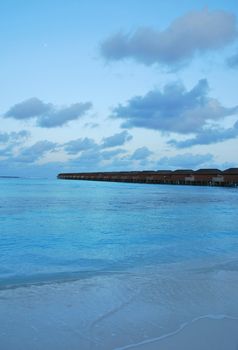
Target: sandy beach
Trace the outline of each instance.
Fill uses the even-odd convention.
[[[117,348],[117,350],[131,349],[152,350],[158,350],[156,349],[167,350],[189,349],[198,350],[210,350],[214,349],[219,350],[238,350],[238,319],[231,319],[225,316],[221,316],[219,320],[211,316],[205,316],[197,320],[193,320],[190,324],[184,324],[177,330],[159,338],[149,339],[140,343]]]
[[[235,260],[224,265],[203,263],[203,265],[190,266],[178,264],[157,269],[133,270],[121,273],[109,273],[99,276],[84,278],[77,281],[43,284],[4,289],[0,290],[0,322],[1,326],[0,339],[1,349],[8,350],[16,349],[21,350],[50,350],[56,348],[62,350],[70,349],[99,350],[153,349],[170,350],[213,350],[237,350],[238,344],[238,318],[237,295],[238,279]]]

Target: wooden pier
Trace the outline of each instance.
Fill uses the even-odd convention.
[[[159,184],[187,185],[208,186],[238,187],[238,168],[231,168],[224,171],[217,169],[202,169],[196,170],[184,169],[172,171],[168,170],[146,171],[133,171],[111,172],[94,172],[72,173],[62,173],[57,176],[58,179],[71,180],[84,180],[97,181],[120,182],[138,183]]]

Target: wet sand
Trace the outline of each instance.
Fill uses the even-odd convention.
[[[118,350],[134,349],[147,350],[199,350],[238,350],[238,320],[230,319],[225,317],[220,319],[216,319],[207,317],[204,317],[198,320],[194,320],[189,324],[182,325],[178,330],[157,338],[148,339],[140,343],[128,345],[117,349]]]
[[[237,261],[231,261],[224,264],[219,263],[210,265],[205,261],[203,265],[195,266],[179,264],[158,269],[153,268],[135,271],[109,273],[102,276],[89,277],[77,281],[25,286],[0,290],[0,349],[7,350],[50,350],[54,349],[63,350],[113,350],[139,349],[166,350],[238,350],[238,311],[237,298],[238,282]]]

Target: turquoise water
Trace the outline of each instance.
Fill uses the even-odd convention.
[[[0,179],[0,279],[1,287],[29,283],[76,279],[84,276],[126,271],[132,268],[178,263],[207,259],[238,257],[238,189],[226,188],[135,184],[79,181],[12,179]]]
[[[206,344],[205,349],[237,349],[238,306],[237,301],[238,279],[238,188],[224,188],[134,184],[80,181],[13,179],[0,179],[0,350],[54,350],[90,350],[163,349],[163,339],[174,343],[169,349],[193,350],[194,339],[188,334],[187,346],[178,346],[176,335],[188,326],[194,327],[197,321],[210,321],[204,324],[205,333],[196,332]],[[224,342],[218,341],[212,323],[220,321]],[[223,321],[229,322],[230,326],[225,328]]]

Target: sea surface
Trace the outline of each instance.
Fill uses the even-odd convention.
[[[125,271],[129,268],[150,265],[157,265],[184,262],[197,259],[238,256],[238,189],[224,188],[113,183],[82,181],[11,179],[0,179],[0,274],[1,286],[54,280],[77,278],[87,273],[95,274],[112,271]]]
[[[0,179],[0,321],[2,325],[0,335],[0,348],[6,350],[15,348],[22,349],[104,349],[125,349],[146,346],[170,334],[174,334],[185,325],[203,318],[219,319],[223,318],[238,319],[237,291],[238,287],[238,188],[228,188],[138,184],[78,181],[29,179]]]

